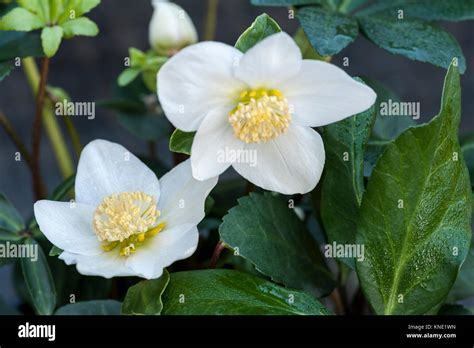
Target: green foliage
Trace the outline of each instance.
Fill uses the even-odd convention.
[[[375,167],[362,201],[356,242],[365,246],[365,261],[357,263],[358,276],[367,299],[378,314],[425,314],[445,299],[457,276],[459,268],[466,257],[471,239],[471,192],[468,173],[462,157],[457,137],[460,115],[460,86],[458,68],[452,64],[446,77],[440,114],[426,125],[408,129],[389,145]]]
[[[293,288],[303,289],[319,296],[327,294],[334,288],[334,282],[326,267],[318,246],[299,218],[283,199],[268,193],[263,194],[252,193],[247,197],[240,198],[236,207],[232,208],[224,218],[219,230],[222,240],[238,254],[254,263],[258,271],[270,277],[277,282]]]
[[[169,284],[163,295],[163,315],[329,315],[332,313],[313,297],[303,292],[284,288],[251,275],[236,271],[220,269],[222,270],[207,270],[172,273]]]
[[[308,37],[310,42],[320,55],[326,56],[335,55],[352,42],[353,42],[358,35],[358,24],[356,19],[341,13],[327,11],[320,7],[312,6],[306,6],[297,11],[297,16]]]
[[[443,29],[429,22],[441,20],[456,21],[474,19],[474,0],[468,0],[410,0],[383,1],[349,0],[252,0],[252,4],[264,6],[295,6],[297,10],[297,16],[313,47],[322,55],[335,55],[357,38],[359,26],[364,35],[375,44],[391,53],[401,55],[410,59],[429,63],[447,69],[452,59],[457,57],[459,62],[459,69],[462,74],[466,70],[465,59],[459,45],[453,36]]]
[[[326,152],[326,169],[321,192],[321,215],[329,244],[335,243],[340,244],[354,244],[356,235],[358,215],[364,189],[364,154],[375,119],[375,109],[373,105],[369,110],[323,128],[323,136]],[[340,259],[353,268],[354,259]]]
[[[17,0],[19,7],[15,7],[2,16],[0,23],[0,30],[24,31],[28,32],[38,29],[42,29],[41,37],[43,50],[47,57],[52,57],[56,53],[63,38],[69,39],[75,36],[81,35],[88,36],[94,36],[98,34],[98,29],[96,24],[89,19],[82,16],[100,3],[100,0],[59,0],[49,1],[27,0]]]
[[[23,230],[25,226],[23,219],[20,214],[4,194],[0,194],[0,231],[8,232],[14,234],[15,234]]]
[[[120,315],[121,313],[120,309],[122,304],[120,302],[113,300],[95,300],[91,301],[87,301],[70,304],[64,306],[59,308],[55,313],[55,315],[91,315],[95,316],[100,315]]]
[[[170,151],[177,153],[182,153],[187,155],[191,154],[192,145],[196,132],[184,132],[178,129],[176,129],[172,134],[170,139],[169,146]]]
[[[165,269],[163,274],[160,278],[152,280],[144,280],[129,288],[122,306],[122,314],[141,315],[159,315],[163,308],[162,295],[169,282],[170,277],[168,272]]]
[[[45,256],[39,244],[32,239],[27,239],[24,244],[30,247],[37,248],[38,258],[36,261],[25,257],[21,258],[21,265],[25,282],[34,307],[37,313],[41,315],[48,315],[52,314],[56,305],[56,292],[52,275]]]
[[[281,28],[276,21],[266,14],[263,14],[256,18],[256,19],[249,28],[245,30],[243,34],[240,36],[235,45],[236,48],[243,52],[247,51],[256,44],[264,39],[269,36],[276,33],[281,32]]]

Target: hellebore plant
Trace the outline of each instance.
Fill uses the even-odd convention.
[[[168,61],[161,69],[158,76],[158,97],[167,117],[175,127],[186,132],[197,131],[192,148],[191,158],[193,175],[197,180],[204,180],[222,174],[231,164],[237,172],[252,183],[265,189],[286,194],[307,193],[315,187],[321,177],[325,160],[324,146],[320,135],[311,128],[330,124],[364,111],[374,104],[376,95],[371,88],[354,80],[338,67],[325,62],[302,59],[301,51],[290,36],[285,33],[277,33],[263,40],[244,54],[235,48],[218,42],[203,42],[184,49]],[[241,160],[244,152],[256,152],[257,158],[256,164]],[[219,160],[223,151],[232,151],[237,154],[233,160]]]
[[[186,161],[176,167],[159,180],[151,170],[122,146],[102,140],[95,140],[85,147],[80,158],[75,185],[76,202],[72,203],[41,200],[34,204],[35,216],[42,232],[55,245],[63,250],[59,257],[68,264],[77,264],[78,271],[85,275],[97,275],[109,278],[113,277],[134,275],[149,279],[160,277],[164,268],[176,261],[191,256],[196,249],[198,241],[197,225],[204,217],[204,201],[217,181],[216,177],[202,182],[192,178],[190,162]]]

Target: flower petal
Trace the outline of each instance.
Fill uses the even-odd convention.
[[[166,223],[167,228],[171,228],[175,226],[190,223],[195,226],[205,217],[204,207],[205,201],[208,195],[217,183],[218,178],[214,177],[204,181],[199,181],[193,178],[191,168],[190,160],[187,160],[174,168],[160,179],[160,184],[162,189],[161,198],[157,205],[161,213],[160,220]]]
[[[103,140],[95,140],[90,143],[84,148],[80,157],[77,173],[75,185],[76,198],[77,202],[89,204],[95,207],[100,204],[105,197],[115,193],[140,191],[159,199],[160,191],[159,182],[154,172],[150,169],[136,157],[125,148],[118,144]]]
[[[182,50],[168,61],[159,71],[157,81],[158,96],[162,107],[167,117],[175,127],[184,131],[193,131],[197,130],[204,117],[212,110],[229,104],[233,95],[246,86],[233,77],[234,66],[238,64],[243,53],[232,47],[218,42],[203,42],[188,47]]]
[[[151,240],[149,245],[141,247],[137,252],[129,257],[127,261],[127,266],[135,271],[138,276],[150,279],[158,278],[162,275],[163,269],[175,262],[190,257],[195,251],[198,244],[199,234],[197,228],[191,224],[184,224],[170,229],[166,229]]]
[[[281,90],[294,110],[293,120],[296,124],[301,125],[315,127],[322,126],[339,121],[347,117],[357,114],[366,110],[374,104],[376,99],[376,94],[371,88],[355,80],[335,65],[324,62],[312,60],[304,60],[298,75],[283,84]]]
[[[257,152],[257,157],[256,166],[246,163],[237,163],[233,164],[234,169],[245,178],[254,184],[262,188],[284,194],[294,194],[298,193],[303,194],[312,190],[317,184],[321,176],[323,170],[325,159],[324,145],[319,134],[311,128],[298,126],[291,126],[286,133],[268,142],[261,144],[250,144],[245,147],[245,150],[253,150]]]
[[[80,274],[88,276],[99,276],[107,278],[110,278],[122,276],[136,276],[137,274],[134,270],[127,267],[126,264],[127,258],[121,256],[116,250],[109,252],[103,252],[97,255],[89,256],[79,255],[68,252],[64,252],[59,255],[59,258],[69,265],[76,264],[77,269]]]
[[[278,89],[281,82],[296,75],[301,68],[302,60],[302,55],[300,50],[294,41],[288,34],[282,32],[269,36],[247,51],[240,61],[239,65],[235,71],[235,75],[238,79],[247,83],[250,87],[255,88],[265,87]]]
[[[229,108],[217,109],[210,113],[204,120],[198,130],[193,142],[191,154],[192,172],[193,176],[198,180],[205,180],[219,175],[225,171],[232,163],[225,155],[225,153],[234,152],[243,148],[244,143],[238,139],[234,134],[233,129],[228,120],[228,116]]]
[[[83,204],[77,203],[73,205],[68,202],[61,202],[42,200],[34,203],[34,213],[40,229],[49,241],[56,246],[66,251],[84,255],[94,255],[100,253],[100,243],[93,229],[92,222],[95,207]]]

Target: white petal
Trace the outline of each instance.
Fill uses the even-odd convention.
[[[195,226],[205,217],[204,207],[205,201],[207,196],[217,183],[218,178],[216,177],[203,181],[199,181],[193,178],[191,168],[190,160],[187,160],[174,168],[160,179],[160,183],[162,191],[160,200],[158,203],[158,208],[161,212],[160,221],[165,222],[168,228],[183,224],[190,223]]]
[[[335,65],[324,62],[311,60],[304,60],[302,67],[298,75],[283,84],[281,90],[288,100],[294,111],[293,120],[296,124],[314,127],[322,126],[339,121],[347,117],[357,114],[366,110],[374,104],[376,99],[376,93],[369,87],[356,81]]]
[[[51,243],[64,250],[85,255],[93,255],[101,251],[97,247],[101,244],[94,232],[92,224],[94,207],[78,203],[72,205],[68,202],[61,202],[42,200],[34,203],[34,211],[35,217],[42,232]]]
[[[76,268],[80,274],[90,276],[99,276],[107,278],[126,276],[134,276],[138,275],[134,270],[127,267],[126,264],[127,258],[120,255],[116,249],[110,252],[103,252],[97,255],[90,256],[86,255],[79,255],[67,252],[63,252],[59,257],[61,259],[68,265],[77,264]]]
[[[197,130],[204,117],[213,109],[222,107],[231,103],[233,96],[245,87],[242,83],[235,79],[233,75],[234,66],[238,64],[243,53],[232,47],[218,42],[203,42],[188,47],[182,50],[168,61],[159,71],[157,81],[158,96],[162,107],[167,117],[176,128],[185,131],[193,131]]]
[[[324,145],[320,136],[317,132],[308,127],[295,126],[291,126],[286,133],[266,143],[260,144],[252,144],[246,145],[245,149],[257,151],[257,165],[253,166],[247,163],[237,163],[233,164],[234,169],[245,178],[254,184],[264,189],[286,194],[306,193],[312,190],[317,184],[321,176],[323,170],[325,159]]]
[[[132,269],[141,277],[152,279],[162,276],[163,269],[170,265],[176,261],[190,257],[195,251],[198,244],[199,234],[197,228],[191,224],[185,224],[170,229],[166,229],[151,240],[149,245],[143,246],[127,259],[127,266]]]
[[[193,176],[198,180],[205,180],[219,175],[225,171],[232,163],[232,159],[225,155],[227,153],[236,153],[236,151],[243,148],[244,143],[238,139],[234,134],[233,129],[228,120],[228,115],[229,109],[217,109],[205,118],[196,134],[193,142],[191,154],[192,170]]]
[[[106,197],[114,193],[140,191],[159,199],[160,191],[159,182],[155,174],[142,162],[125,148],[121,145],[103,140],[95,140],[88,144],[83,150],[80,157],[75,184],[76,202],[84,203],[96,206]]]
[[[301,68],[302,58],[301,52],[295,42],[288,34],[282,32],[270,36],[266,38],[247,51],[235,71],[235,75],[238,79],[247,83],[250,87],[255,88],[265,87],[278,89],[281,82],[296,75]]]

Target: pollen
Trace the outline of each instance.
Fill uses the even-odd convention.
[[[240,93],[237,107],[229,114],[229,121],[233,128],[235,136],[242,141],[246,143],[257,143],[266,142],[286,132],[291,122],[291,114],[289,104],[287,100],[279,90],[262,88],[253,90],[246,90]]]
[[[124,192],[122,193],[115,193],[105,198],[95,210],[93,220],[93,226],[99,241],[103,242],[102,249],[107,252],[120,248],[120,255],[125,256],[129,256],[137,250],[137,247],[143,244],[149,239],[155,236],[164,229],[165,223],[156,224],[160,214],[157,208],[157,202],[153,197],[142,192]]]

